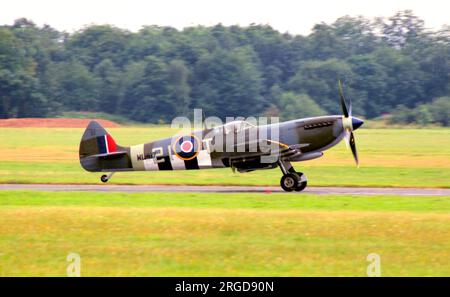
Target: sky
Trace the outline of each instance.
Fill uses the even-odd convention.
[[[279,31],[305,35],[309,33],[314,24],[322,22],[331,23],[340,17],[346,15],[355,16],[362,15],[366,17],[388,17],[400,10],[411,9],[417,15],[425,21],[425,27],[433,29],[439,29],[445,24],[450,25],[450,0],[378,0],[374,1],[350,0],[223,0],[131,0],[124,1],[107,0],[4,0],[0,9],[0,24],[6,24],[11,25],[15,19],[23,17],[30,19],[39,25],[47,24],[57,29],[72,32],[91,24],[107,24],[137,32],[143,25],[159,25],[170,26],[180,29],[187,26],[204,25],[209,26],[217,24],[246,26],[252,23],[261,24],[268,24]]]

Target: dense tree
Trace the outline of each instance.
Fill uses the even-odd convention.
[[[399,11],[393,16],[388,19],[388,21],[383,24],[383,39],[391,46],[398,49],[402,48],[412,43],[416,43],[423,39],[424,32],[425,30],[424,25],[424,21],[419,18],[413,14],[413,12],[409,10]]]
[[[190,93],[191,90],[188,82],[189,76],[189,71],[184,61],[182,60],[173,60],[169,63],[167,71],[168,71],[169,98],[178,104],[175,107],[175,115],[188,115],[191,102]]]
[[[260,74],[254,62],[254,52],[249,47],[242,47],[228,51],[218,49],[210,54],[204,54],[196,64],[194,70],[195,80],[193,83],[194,87],[193,98],[195,98],[195,106],[204,108],[207,114],[215,115],[224,119],[228,116],[249,116],[253,114],[257,114],[263,110],[263,103],[260,95],[261,91],[261,79]]]
[[[290,79],[288,85],[289,90],[307,94],[316,102],[325,109],[329,111],[336,112],[340,111],[337,89],[337,83],[340,78],[345,84],[353,82],[354,76],[350,66],[344,61],[333,58],[324,61],[316,60],[310,61],[300,64],[297,74]]]
[[[439,97],[434,100],[428,107],[434,122],[439,123],[445,126],[449,126],[450,124],[450,97]]]
[[[102,110],[103,108],[99,103],[98,96],[99,86],[98,82],[93,73],[90,72],[86,66],[78,62],[65,62],[56,64],[49,70],[56,79],[56,91],[53,96],[59,102],[63,105],[65,110],[92,111]]]
[[[124,53],[130,39],[130,34],[129,32],[106,25],[101,26],[94,26],[88,27],[74,34],[67,40],[66,45],[67,50],[70,56],[87,67],[91,72],[94,68],[94,67],[105,59],[108,59],[118,66],[123,66],[127,61],[128,57]]]
[[[108,25],[86,27],[72,34],[60,32],[47,25],[39,27],[28,19],[19,19],[10,26],[0,26],[0,117],[52,116],[61,111],[100,111],[119,114],[137,121],[150,122],[168,122],[177,115],[190,116],[192,108],[203,108],[208,116],[278,115],[284,119],[328,113],[340,113],[337,90],[337,81],[342,79],[347,97],[352,100],[354,114],[371,118],[387,113],[393,113],[392,121],[403,122],[435,123],[449,126],[447,109],[450,102],[450,26],[445,26],[436,32],[426,29],[424,22],[410,11],[401,11],[389,18],[372,19],[344,16],[330,24],[322,23],[315,25],[309,36],[283,34],[266,25],[251,25],[246,27],[217,25],[211,27],[197,26],[178,30],[170,27],[146,26],[135,33]]]
[[[57,103],[51,102],[51,98],[45,96],[44,85],[46,70],[50,62],[47,55],[51,47],[46,45],[46,43],[53,43],[52,39],[42,35],[40,31],[45,32],[47,27],[40,29],[36,27],[33,23],[25,19],[20,19],[10,28],[6,27],[0,28],[0,118],[35,116],[39,116],[51,114],[52,108],[57,107]]]
[[[119,103],[120,99],[123,95],[123,83],[121,75],[121,71],[116,67],[110,59],[105,59],[95,66],[93,73],[96,79],[96,85],[98,88],[98,101],[100,105],[101,110],[107,113],[116,113],[118,108],[117,104]]]
[[[426,125],[432,123],[445,126],[450,126],[450,97],[442,97],[436,98],[433,102],[426,104],[421,104],[414,108],[408,108],[402,105],[400,105],[394,110],[390,119],[391,123],[403,124],[407,124],[414,123],[422,125]]]
[[[279,115],[281,120],[285,120],[299,118],[303,118],[308,117],[325,115],[327,113],[306,94],[297,94],[293,92],[284,92],[277,98],[275,103],[278,109],[282,111]]]

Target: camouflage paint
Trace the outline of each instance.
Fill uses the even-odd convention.
[[[209,149],[214,146],[216,137],[223,137],[225,132],[221,129],[216,129],[216,133],[210,129],[195,132],[191,135],[184,135],[185,139],[178,137],[162,139],[157,141],[132,146],[127,148],[116,144],[111,136],[97,122],[93,121],[89,124],[81,140],[79,153],[81,166],[88,171],[96,172],[103,171],[146,171],[169,170],[183,170],[234,167],[243,171],[277,167],[277,161],[304,161],[322,156],[324,150],[328,149],[337,144],[343,137],[345,130],[351,123],[351,119],[340,116],[326,116],[320,117],[300,119],[276,124],[254,127],[238,132],[234,132],[234,150],[221,152]],[[256,151],[250,151],[250,133],[255,131],[257,136],[262,135],[268,135],[268,143],[271,142],[270,135],[270,128],[279,128],[279,140],[272,142],[278,144],[279,149],[273,162],[268,164],[262,164],[258,161],[264,153],[260,143],[258,143]],[[185,153],[180,146],[184,143],[184,149],[190,149],[189,139],[193,142],[194,152]],[[212,136],[208,143],[205,140],[206,135]],[[244,139],[244,143],[237,143],[237,139]]]

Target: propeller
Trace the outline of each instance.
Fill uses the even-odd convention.
[[[208,129],[207,125],[206,124],[206,115],[204,111],[204,109],[202,109],[202,119],[203,129]]]
[[[346,103],[345,98],[343,94],[343,90],[341,81],[340,80],[338,81],[339,93],[341,105],[342,110],[345,117],[348,118],[350,113],[349,112]]]
[[[340,80],[338,82],[339,95],[342,111],[344,115],[342,119],[343,123],[344,131],[344,137],[346,141],[347,148],[350,147],[355,161],[359,168],[359,161],[353,131],[360,127],[363,123],[362,120],[352,116],[352,104],[350,99],[349,104],[348,108],[346,102],[343,92],[342,84]]]

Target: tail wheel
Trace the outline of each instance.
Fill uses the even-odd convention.
[[[296,189],[299,185],[300,179],[298,175],[290,173],[286,173],[288,174],[283,175],[281,179],[280,184],[283,190],[289,192],[296,190]]]
[[[106,175],[102,175],[101,178],[100,178],[103,183],[109,182],[108,181],[108,176]]]

